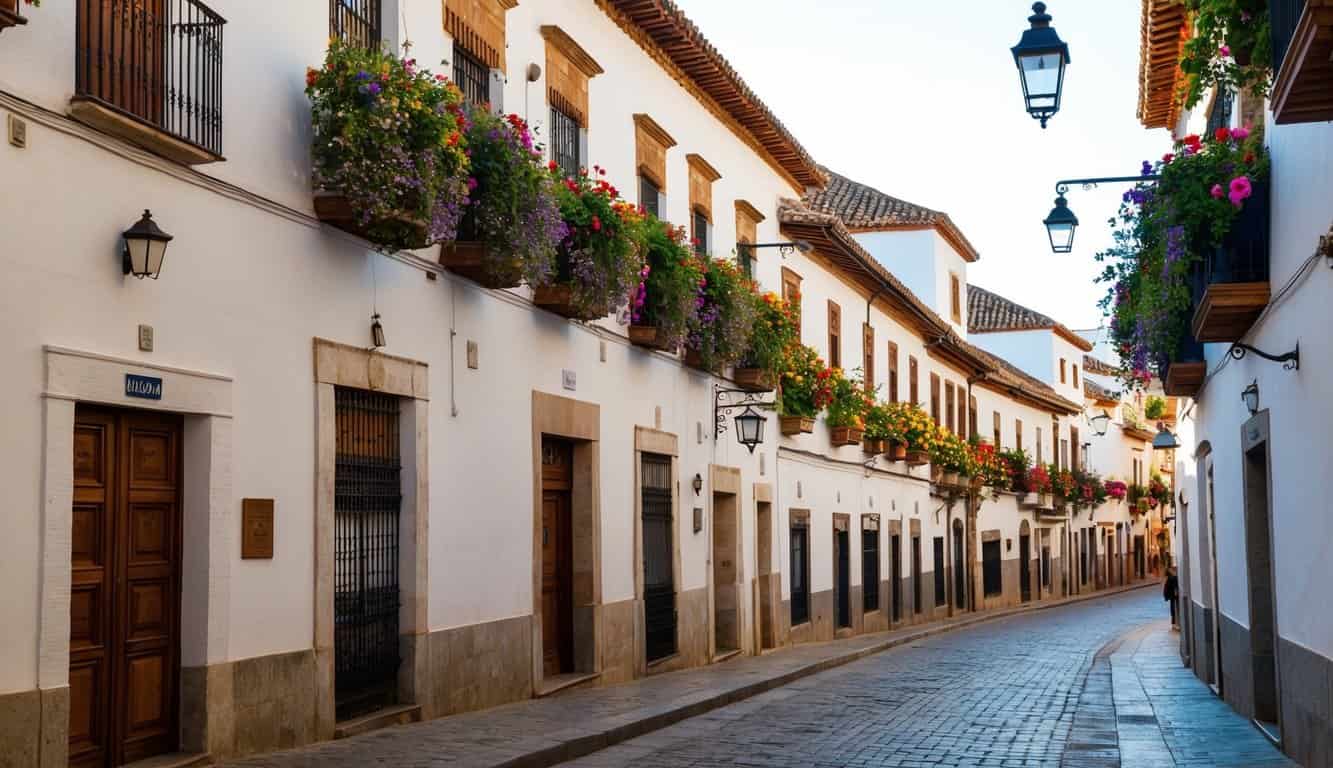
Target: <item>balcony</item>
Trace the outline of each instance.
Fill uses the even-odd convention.
[[[1316,122],[1333,120],[1333,0],[1271,0],[1270,5],[1273,57],[1275,77],[1271,95],[1271,105],[1275,122],[1281,124]]]
[[[1269,274],[1269,235],[1270,231],[1269,186],[1266,182],[1255,183],[1253,195],[1237,216],[1223,243],[1206,254],[1194,279],[1193,294],[1195,310],[1191,325],[1194,338],[1202,343],[1227,343],[1239,341],[1254,323],[1267,305],[1270,297]]]
[[[0,0],[0,31],[13,26],[23,25],[27,23],[27,19],[18,13],[18,5],[21,0]]]
[[[1159,371],[1159,375],[1162,380],[1165,394],[1178,397],[1193,397],[1197,395],[1207,374],[1207,366],[1204,357],[1202,344],[1185,331],[1178,343],[1174,359],[1163,366]]]
[[[76,92],[68,107],[72,117],[103,132],[117,136],[171,160],[190,166],[222,160],[222,118],[223,26],[227,22],[198,0],[78,0],[76,27]]]

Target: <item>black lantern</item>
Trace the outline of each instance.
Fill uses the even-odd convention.
[[[1256,415],[1259,409],[1259,390],[1256,379],[1242,391],[1242,399],[1247,409],[1251,416]]]
[[[174,237],[162,231],[152,219],[151,211],[145,209],[142,218],[122,234],[124,245],[122,264],[124,274],[131,274],[140,279],[148,278],[157,279],[160,273],[167,245]]]
[[[1154,450],[1171,450],[1181,447],[1175,435],[1166,427],[1164,423],[1159,423],[1159,433],[1153,438],[1152,446]]]
[[[765,417],[750,406],[746,406],[745,410],[734,418],[739,443],[746,447],[752,455],[756,446],[763,442],[764,430],[766,421]]]
[[[1066,198],[1061,194],[1055,201],[1055,206],[1043,223],[1047,229],[1053,253],[1071,253],[1078,219],[1068,207]]]
[[[1020,42],[1011,51],[1019,71],[1027,111],[1045,127],[1049,118],[1059,111],[1064,71],[1070,60],[1068,47],[1050,25],[1052,17],[1046,13],[1046,5],[1040,1],[1031,6],[1034,14],[1028,18],[1031,28],[1023,32]]]
[[[696,496],[697,496],[701,493],[703,486],[703,479],[701,474],[697,473],[693,477],[691,486]]]
[[[382,325],[380,321],[380,316],[377,312],[372,315],[372,324],[371,328],[372,336],[372,344],[374,348],[381,348],[386,346],[385,333]]]
[[[1101,413],[1090,418],[1089,421],[1097,436],[1103,436],[1106,434],[1111,418],[1107,411],[1103,410]]]

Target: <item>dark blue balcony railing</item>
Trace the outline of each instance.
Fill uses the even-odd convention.
[[[1270,26],[1270,36],[1272,51],[1272,70],[1275,76],[1279,72],[1305,6],[1305,0],[1269,0]]]

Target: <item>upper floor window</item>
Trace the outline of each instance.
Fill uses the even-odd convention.
[[[874,370],[875,366],[874,352],[875,340],[874,327],[868,324],[863,324],[863,359],[862,363],[863,373],[863,381],[867,390],[873,391],[875,386]]]
[[[828,304],[828,361],[831,368],[842,368],[841,351],[841,321],[839,305],[830,300]]]
[[[580,125],[577,119],[553,105],[550,109],[550,140],[552,159],[567,176],[577,176],[582,165],[580,154]]]
[[[1044,463],[1042,435],[1042,429],[1039,427],[1035,427],[1035,462],[1038,466]]]
[[[461,46],[455,43],[452,56],[453,80],[462,91],[465,101],[474,106],[490,103],[489,85],[490,70],[484,62],[474,56]]]
[[[1080,387],[1079,380],[1079,369],[1077,365],[1072,365],[1072,385],[1076,388]]]
[[[898,379],[898,348],[897,344],[893,342],[888,342],[888,371],[887,394],[889,402],[894,403],[898,402],[899,398]]]
[[[754,265],[757,252],[753,249],[743,246],[757,242],[757,225],[765,219],[764,215],[746,200],[736,200],[734,204],[735,208],[735,234],[736,238],[738,263],[745,275],[750,278],[754,278]]]
[[[696,153],[689,153],[686,158],[689,169],[689,203],[692,214],[692,236],[696,253],[700,255],[707,255],[712,244],[710,234],[713,216],[713,203],[712,184],[721,177],[720,173],[700,155]]]
[[[789,304],[796,317],[796,335],[799,341],[801,326],[801,286],[802,278],[790,269],[782,267],[782,297],[785,303]]]
[[[1002,448],[1001,437],[1001,431],[1002,427],[1001,416],[999,412],[995,411],[993,414],[993,444],[998,451]]]
[[[1023,450],[1023,423],[1020,418],[1015,420],[1015,446],[1016,450],[1021,451]]]
[[[695,253],[702,256],[709,254],[709,223],[707,215],[702,210],[695,210],[692,217],[692,231],[693,246]]]
[[[945,414],[948,431],[957,433],[961,425],[955,422],[955,385],[951,382],[945,382]]]
[[[1059,362],[1059,377],[1060,383],[1064,384],[1067,383],[1067,361],[1062,357]]]
[[[951,317],[954,323],[958,324],[962,324],[961,282],[959,276],[951,273],[950,276],[950,307]]]
[[[913,356],[909,356],[909,396],[911,405],[920,405],[918,374],[918,360]]]
[[[382,38],[382,9],[381,0],[330,0],[330,36],[351,45],[376,51],[380,49]]]
[[[936,374],[932,373],[930,376],[930,416],[936,425],[941,425],[940,414],[940,377]]]
[[[651,180],[644,176],[639,176],[639,198],[640,206],[647,212],[655,216],[660,218],[659,207],[659,199],[660,191],[657,185]]]
[[[638,181],[639,204],[646,211],[660,218],[661,200],[667,188],[666,162],[667,152],[677,144],[668,132],[647,113],[635,113],[632,117],[635,127],[635,150]]]

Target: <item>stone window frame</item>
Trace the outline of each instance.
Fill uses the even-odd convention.
[[[801,319],[802,296],[801,287],[803,278],[791,268],[783,266],[781,272],[782,298],[785,303],[795,303],[796,323],[796,334],[798,341],[800,340],[802,324]]]
[[[686,157],[689,173],[689,200],[692,237],[705,249],[713,243],[714,218],[713,213],[713,183],[722,178],[721,173],[698,153],[688,153]],[[702,217],[704,232],[698,231],[699,222],[695,219]]]
[[[443,4],[443,30],[453,42],[453,46],[489,69],[488,92],[492,111],[498,114],[503,113],[504,82],[507,69],[506,51],[507,47],[507,12],[518,6],[518,0],[446,0]],[[500,23],[495,23],[497,15]]]
[[[539,27],[539,31],[545,42],[545,68],[543,76],[546,88],[547,104],[550,110],[558,111],[570,117],[579,126],[578,157],[582,164],[589,156],[590,81],[605,71],[597,61],[567,33],[557,25],[547,24]],[[554,160],[554,142],[548,141],[548,152]]]
[[[746,244],[755,244],[758,240],[758,226],[767,219],[757,208],[747,201],[742,199],[734,200],[735,215],[735,235],[738,264],[748,276],[753,277],[757,251],[752,249],[747,251],[741,247]]]
[[[677,146],[677,142],[662,126],[646,113],[634,113],[631,117],[635,127],[636,174],[641,179],[645,179],[656,188],[658,198],[655,202],[661,219],[660,212],[665,210],[668,189],[667,156],[669,150]],[[640,205],[647,206],[647,201],[640,199]],[[641,183],[638,190],[642,193],[643,187]]]
[[[827,301],[827,360],[830,368],[842,368],[842,343],[841,310],[839,305],[831,299]]]

